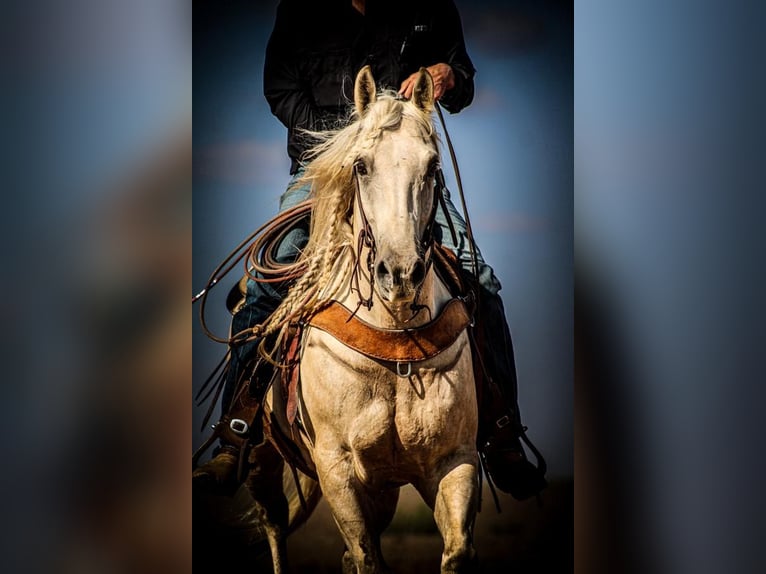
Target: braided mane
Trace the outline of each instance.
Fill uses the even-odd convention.
[[[341,279],[347,278],[355,260],[352,232],[352,214],[354,193],[353,170],[354,162],[361,151],[373,147],[384,131],[397,130],[405,118],[414,120],[427,136],[436,144],[436,135],[430,115],[420,110],[412,102],[400,99],[394,91],[385,91],[378,94],[375,102],[370,105],[361,119],[354,109],[347,126],[337,130],[306,133],[319,141],[307,154],[308,163],[303,175],[295,182],[295,186],[310,185],[313,204],[309,240],[299,259],[305,264],[306,271],[291,288],[286,297],[264,326],[263,334],[267,335],[284,329],[287,323],[312,314],[333,299],[344,284]]]

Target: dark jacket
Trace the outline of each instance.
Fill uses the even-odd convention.
[[[471,103],[474,92],[474,68],[465,48],[460,18],[453,0],[368,0],[364,17],[352,9],[350,0],[282,0],[278,6],[276,22],[267,47],[264,75],[264,92],[272,111],[288,129],[288,153],[292,160],[291,174],[297,170],[301,156],[310,143],[300,129],[318,130],[336,127],[347,117],[347,111],[353,100],[353,85],[356,74],[365,65],[370,65],[378,87],[398,90],[403,80],[420,68],[442,62],[451,65],[455,76],[455,87],[444,94],[440,102],[450,113],[456,113]]]

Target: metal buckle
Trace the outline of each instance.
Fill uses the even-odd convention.
[[[231,430],[235,433],[239,435],[244,435],[249,431],[249,426],[247,422],[241,419],[232,419],[229,425]]]
[[[511,419],[507,414],[499,419],[495,423],[498,428],[503,428],[509,424],[511,423]]]
[[[403,378],[407,378],[412,374],[412,369],[411,362],[404,363],[400,362],[396,362],[396,372],[399,377]],[[401,366],[406,364],[406,371],[402,373]]]
[[[456,298],[462,302],[465,306],[469,312],[474,306],[473,298],[471,293],[464,296],[457,296]],[[475,327],[475,313],[471,312],[470,319],[469,327],[471,328]]]

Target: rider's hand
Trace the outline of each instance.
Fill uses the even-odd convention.
[[[434,84],[434,100],[439,100],[445,92],[453,88],[455,84],[455,77],[452,69],[447,63],[438,63],[426,68],[432,77]],[[402,83],[398,93],[409,100],[411,98],[418,72],[411,75]]]

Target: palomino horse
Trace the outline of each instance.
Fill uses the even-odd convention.
[[[422,68],[411,101],[386,92],[378,94],[368,66],[357,75],[355,86],[355,120],[344,129],[325,135],[303,177],[313,185],[314,202],[311,235],[303,255],[308,267],[283,304],[282,316],[300,303],[307,318],[303,336],[297,414],[307,453],[315,467],[318,481],[345,542],[344,571],[363,573],[385,570],[379,538],[394,516],[400,487],[411,483],[434,513],[435,521],[443,538],[442,573],[469,570],[476,559],[471,537],[478,502],[477,407],[465,308],[465,321],[442,321],[463,303],[453,298],[431,264],[436,193],[435,177],[439,155],[431,113],[434,107],[432,78]],[[371,341],[349,346],[340,329],[328,327],[321,318],[328,304],[347,318],[340,325],[355,323]],[[284,544],[278,538],[271,547],[276,571],[284,564]],[[414,358],[396,346],[414,334]],[[268,399],[273,412],[276,393],[272,390]],[[273,320],[280,321],[280,309]]]

